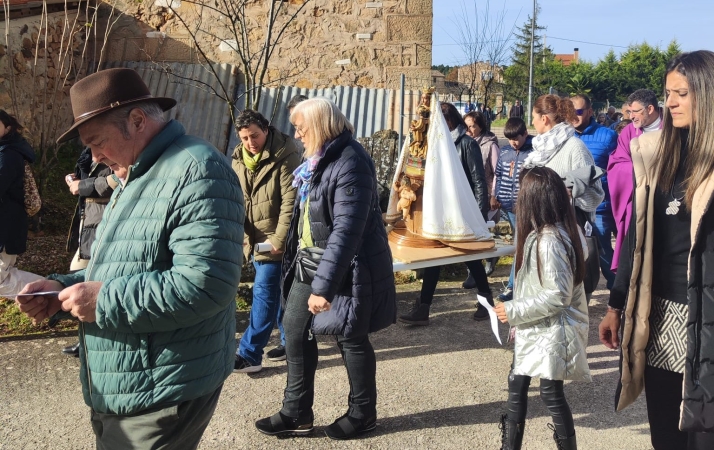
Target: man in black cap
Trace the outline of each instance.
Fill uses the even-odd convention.
[[[131,69],[110,69],[90,75],[72,86],[70,94],[75,123],[59,138],[58,143],[79,135],[85,145],[90,146],[94,160],[115,170],[126,167],[127,177],[114,192],[97,232],[88,268],[69,275],[56,275],[26,285],[23,292],[60,291],[58,295],[17,297],[20,309],[37,322],[56,315],[71,315],[79,320],[81,375],[85,401],[91,408],[91,420],[98,449],[196,448],[216,406],[224,380],[233,371],[235,348],[235,297],[242,261],[244,207],[242,192],[232,168],[210,143],[186,134],[181,124],[173,120],[166,122],[162,113],[175,105],[174,99],[152,97],[139,75]]]

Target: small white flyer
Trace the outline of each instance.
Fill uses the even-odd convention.
[[[487,310],[489,314],[492,330],[499,344],[503,345],[499,334],[498,325],[498,319],[496,314],[492,306],[490,305],[485,297],[477,295],[478,303]]]

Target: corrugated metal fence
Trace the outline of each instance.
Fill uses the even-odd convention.
[[[126,67],[137,70],[154,96],[169,97],[176,99],[178,103],[168,117],[180,120],[188,133],[206,139],[222,151],[230,155],[238,140],[227,112],[227,105],[215,92],[222,93],[221,83],[229,94],[236,93],[239,97],[244,91],[244,85],[236,86],[239,71],[231,64],[217,64],[213,66],[221,82],[203,65],[176,63],[159,65],[149,62],[122,62],[104,64],[101,68]],[[354,126],[356,138],[372,136],[375,132],[387,129],[398,130],[400,114],[404,114],[404,131],[408,130],[409,121],[413,118],[420,95],[418,91],[406,91],[404,108],[400,106],[399,91],[386,89],[339,86],[321,89],[309,89],[284,86],[279,88],[263,88],[259,110],[278,130],[291,134],[295,131],[290,123],[286,107],[290,99],[299,94],[309,97],[322,96],[333,100]]]
[[[220,84],[214,75],[201,65],[176,63],[158,65],[150,62],[122,62],[105,64],[101,68],[125,67],[137,70],[153,95],[159,97],[169,97],[177,100],[177,106],[169,112],[169,118],[180,121],[188,134],[198,136],[212,143],[216,148],[225,153],[229,140],[229,133],[233,134],[227,104],[213,93],[221,91]],[[236,77],[233,73],[233,64],[217,64],[213,67],[229,95],[236,91]]]

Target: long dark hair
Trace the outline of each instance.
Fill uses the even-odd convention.
[[[9,133],[4,137],[6,138],[11,137],[21,132],[23,128],[15,118],[9,114],[4,110],[0,109],[0,120],[6,128],[10,128]]]
[[[441,109],[450,130],[456,129],[460,125],[462,125],[465,129],[466,125],[461,115],[453,104],[445,102],[441,103]]]
[[[688,93],[692,103],[692,122],[689,128],[687,144],[686,186],[685,203],[690,211],[695,191],[714,171],[714,132],[712,106],[714,102],[714,52],[705,50],[681,54],[672,59],[665,72],[665,86],[667,75],[675,71],[686,77],[689,85]],[[655,169],[659,187],[664,192],[668,192],[674,183],[677,169],[680,163],[680,150],[684,144],[681,130],[674,127],[669,109],[665,108],[661,135],[658,146]]]
[[[525,242],[530,233],[534,231],[537,233],[537,252],[540,244],[540,235],[544,227],[559,224],[564,227],[569,237],[576,259],[570,261],[573,272],[575,286],[583,281],[585,274],[585,266],[584,255],[574,211],[569,195],[564,183],[559,175],[551,169],[546,167],[535,167],[521,171],[520,179],[520,188],[516,205],[517,228],[516,235],[516,273],[520,270],[523,263]],[[537,259],[537,267],[539,278],[542,283],[540,258]],[[562,240],[562,236],[558,233],[558,238]]]

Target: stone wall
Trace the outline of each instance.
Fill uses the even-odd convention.
[[[408,77],[430,79],[432,41],[432,0],[396,0],[377,2],[347,0],[291,0],[279,19],[283,21],[306,1],[305,7],[288,27],[270,62],[266,80],[273,85],[280,83],[305,88],[319,88],[338,85],[399,88],[399,74],[405,73]],[[199,47],[210,61],[240,64],[230,46],[235,36],[230,33],[226,17],[208,9],[181,0],[146,0],[138,2],[124,0],[118,7],[126,14],[113,28],[106,61],[148,61],[195,62],[202,59]],[[246,12],[247,33],[254,49],[265,39],[265,18],[268,14],[269,0],[248,0]],[[185,20],[191,30],[198,30],[195,43],[179,19],[165,5],[170,1],[179,16]],[[345,65],[335,62],[349,60]]]
[[[373,159],[375,167],[380,199],[380,206],[383,212],[386,212],[392,183],[399,154],[398,144],[399,136],[397,132],[392,130],[382,130],[369,137],[358,139]]]
[[[52,13],[47,16],[48,27],[46,31],[41,25],[42,16],[36,16],[12,19],[8,22],[0,22],[0,33],[5,36],[5,27],[9,24],[8,34],[10,46],[6,46],[4,40],[0,48],[0,107],[15,115],[26,130],[24,134],[33,145],[38,146],[41,140],[46,144],[54,143],[54,139],[73,121],[69,102],[69,89],[74,81],[85,74],[91,48],[85,48],[85,18],[75,10],[69,14],[71,26],[65,27],[65,16],[64,12]],[[73,24],[75,32],[70,36],[67,31],[72,29]],[[12,105],[14,97],[17,105]]]

